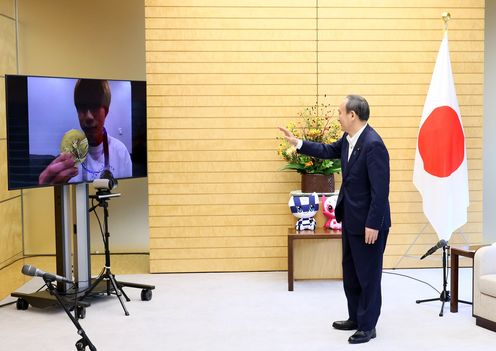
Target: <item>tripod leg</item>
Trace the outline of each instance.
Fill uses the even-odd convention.
[[[106,291],[108,296],[112,295],[111,294],[111,284],[110,279],[107,279],[106,282],[106,287],[107,287]],[[109,271],[107,272],[108,276],[111,276],[111,274]]]
[[[443,317],[444,308],[445,302],[445,300],[442,300],[442,304],[441,309],[439,315],[441,317]]]
[[[121,304],[126,316],[129,316],[129,312],[128,312],[124,303],[123,298],[121,291],[117,285],[117,284],[112,274],[109,274],[109,279],[112,285]]]
[[[118,287],[123,295],[127,302],[130,302],[131,301],[125,292],[122,288],[122,286],[118,286]],[[115,281],[115,276],[114,279]]]
[[[419,304],[425,302],[438,301],[441,299],[439,298],[432,298],[432,299],[416,300],[416,303]]]
[[[123,289],[123,285],[119,284],[115,279],[115,275],[112,275],[116,284],[121,292],[125,298],[127,302],[130,302],[131,301]]]

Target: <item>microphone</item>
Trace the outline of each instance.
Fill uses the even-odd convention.
[[[444,247],[448,245],[448,243],[446,240],[442,239],[441,239],[432,247],[420,258],[421,260],[430,255],[440,248]]]
[[[25,264],[22,268],[21,272],[25,275],[30,276],[35,276],[42,277],[45,281],[49,281],[51,282],[55,281],[74,284],[72,281],[62,276],[57,275],[45,272],[31,265]]]

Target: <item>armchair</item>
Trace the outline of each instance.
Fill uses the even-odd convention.
[[[474,258],[473,289],[473,312],[477,325],[491,330],[496,332],[496,243],[494,245],[483,247],[476,251]]]

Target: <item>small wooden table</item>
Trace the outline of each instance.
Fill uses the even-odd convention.
[[[458,312],[458,292],[459,260],[459,256],[467,257],[472,259],[472,270],[473,268],[473,261],[475,253],[478,249],[487,245],[469,245],[471,246],[459,247],[450,247],[451,261],[451,288],[450,286],[451,293],[450,308],[450,312],[454,313]],[[472,291],[473,294],[473,288]]]
[[[288,231],[288,291],[294,291],[294,240],[305,239],[337,239],[341,240],[342,236],[340,231],[335,231],[327,229],[322,228],[318,228],[314,231],[310,231],[306,230],[304,231],[298,232],[293,228],[289,228]]]

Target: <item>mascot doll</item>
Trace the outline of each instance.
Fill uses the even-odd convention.
[[[342,229],[342,225],[336,221],[335,210],[335,208],[338,196],[337,195],[333,195],[328,198],[327,199],[324,195],[322,198],[322,204],[323,212],[324,216],[328,219],[324,225],[324,228],[328,228],[334,230],[340,230]]]
[[[317,223],[315,219],[313,218],[318,211],[319,207],[319,199],[317,193],[313,192],[311,196],[292,196],[289,201],[288,206],[290,207],[291,211],[295,217],[299,218],[295,226],[296,231],[308,230],[315,231]]]

